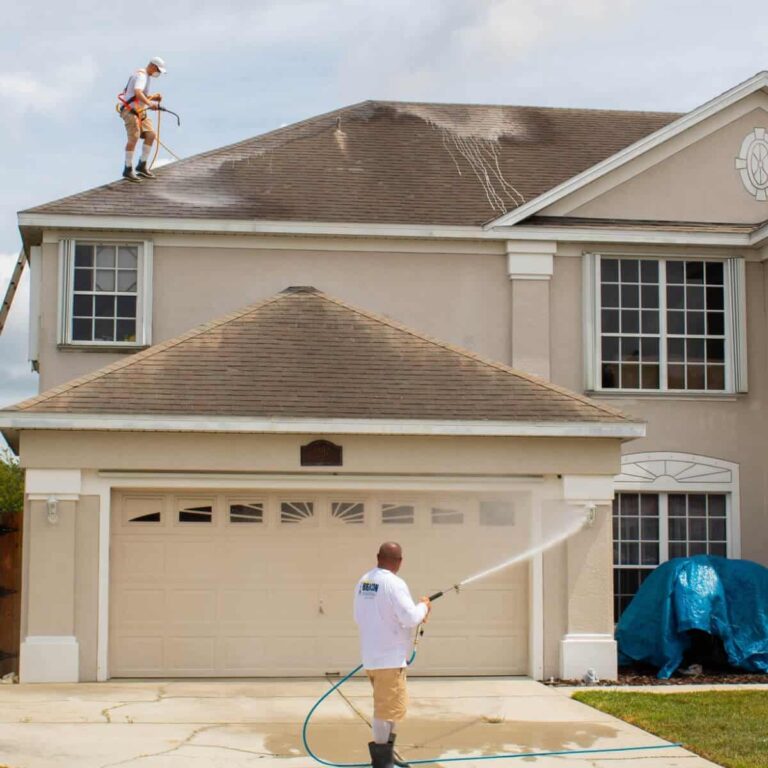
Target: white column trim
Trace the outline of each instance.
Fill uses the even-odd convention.
[[[79,681],[79,647],[75,636],[52,636],[26,636],[21,644],[19,660],[20,683],[75,683]]]
[[[554,270],[554,257],[558,244],[554,241],[506,241],[507,265],[508,277],[512,280],[550,280]]]
[[[77,498],[81,492],[82,479],[80,470],[62,469],[27,469],[25,475],[25,491],[28,496],[33,497],[54,495],[61,499],[65,497],[72,497]]]
[[[98,567],[97,618],[97,682],[103,682],[109,679],[109,615],[110,589],[110,538],[111,516],[111,483],[99,476],[97,472],[85,472],[83,495],[97,495],[99,499],[99,534]]]

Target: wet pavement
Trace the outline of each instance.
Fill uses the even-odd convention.
[[[326,680],[281,680],[122,681],[97,684],[51,684],[0,686],[0,764],[16,768],[110,768],[121,765],[137,768],[237,768],[244,766],[303,768],[318,765],[305,754],[301,741],[301,725],[310,706],[331,685]],[[676,747],[650,751],[514,759],[488,763],[473,761],[471,757],[509,753],[628,747],[663,744],[658,738],[566,697],[563,692],[523,678],[422,678],[409,681],[410,698],[409,716],[398,731],[398,749],[406,759],[469,757],[468,762],[442,764],[480,768],[536,764],[536,768],[700,768],[715,765]],[[323,759],[341,762],[366,762],[372,704],[367,680],[353,679],[318,709],[310,730],[310,746]]]

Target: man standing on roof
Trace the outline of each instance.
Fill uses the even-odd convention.
[[[154,179],[154,175],[146,165],[156,137],[151,119],[147,115],[147,109],[157,110],[162,97],[160,93],[146,94],[149,78],[155,78],[166,72],[165,61],[159,57],[153,57],[145,68],[138,69],[130,76],[123,92],[118,95],[119,103],[118,108],[125,125],[127,137],[123,178],[133,182],[139,182],[141,177]],[[140,137],[144,139],[140,160],[134,173],[133,166],[134,149]]]
[[[359,627],[363,666],[372,685],[374,698],[373,741],[368,743],[373,768],[393,768],[393,764],[406,765],[394,760],[395,725],[405,717],[407,705],[406,668],[412,645],[412,629],[425,621],[431,609],[429,599],[424,596],[416,605],[404,580],[396,575],[402,565],[402,549],[396,542],[385,542],[379,549],[377,556],[377,567],[363,575],[357,584],[354,600],[354,618]]]

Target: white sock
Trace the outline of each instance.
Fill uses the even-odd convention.
[[[387,744],[391,731],[392,721],[390,721],[374,718],[372,724],[373,741],[378,744]]]
[[[125,167],[133,167],[133,160],[134,150],[129,150],[131,151],[126,150],[125,155]]]
[[[151,145],[144,144],[142,148],[141,161],[145,163],[149,157],[151,150]]]

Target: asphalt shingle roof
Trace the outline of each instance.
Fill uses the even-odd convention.
[[[460,105],[367,101],[156,169],[157,179],[140,185],[119,181],[24,211],[30,213],[145,216],[258,220],[412,224],[481,225],[552,188],[678,118],[680,114],[513,106]]]
[[[475,420],[600,423],[632,422],[626,415],[547,382],[419,334],[388,319],[361,310],[311,288],[289,288],[271,298],[6,409],[23,412],[73,414],[212,415],[216,416]]]

